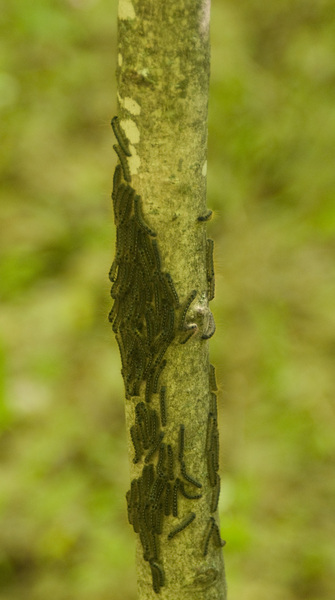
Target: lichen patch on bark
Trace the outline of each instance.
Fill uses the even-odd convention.
[[[135,11],[132,3],[131,0],[119,0],[118,15],[119,19],[122,20],[135,19],[136,17]]]
[[[134,115],[139,115],[141,111],[141,106],[134,99],[129,97],[125,97],[124,100],[124,108],[129,112]]]

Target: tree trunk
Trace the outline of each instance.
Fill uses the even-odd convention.
[[[116,253],[110,274],[114,304],[109,316],[120,348],[126,396],[126,414],[132,482],[127,497],[129,520],[137,534],[138,587],[140,600],[150,600],[159,596],[165,600],[225,600],[226,590],[217,505],[220,486],[218,471],[218,441],[215,372],[209,364],[208,340],[215,331],[214,320],[207,303],[214,297],[213,244],[206,237],[206,222],[211,214],[206,209],[207,112],[209,77],[209,22],[210,0],[119,0],[118,25],[118,65],[117,72],[119,117],[111,121],[118,143],[115,147],[119,160],[114,176],[113,199],[117,236]]]

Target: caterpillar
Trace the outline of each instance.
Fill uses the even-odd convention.
[[[132,508],[132,522],[133,528],[135,533],[139,533],[140,530],[139,517],[138,511],[136,507],[134,505]]]
[[[154,506],[153,511],[153,531],[159,535],[161,535],[163,526],[164,508],[163,502],[161,502],[158,506]]]
[[[215,293],[215,278],[213,277],[210,281],[208,285],[208,300],[210,301],[214,299]]]
[[[175,535],[182,531],[194,520],[196,516],[194,512],[191,512],[188,516],[184,518],[182,522],[169,532],[168,537],[168,539],[172,539]]]
[[[120,145],[114,144],[113,147],[120,161],[125,181],[130,182],[131,180],[131,176],[127,159]]]
[[[129,148],[129,143],[122,130],[120,126],[119,120],[117,116],[114,116],[111,121],[111,125],[113,129],[114,134],[122,150],[126,156],[131,156],[131,154]]]
[[[114,200],[115,197],[122,180],[122,168],[120,164],[117,164],[115,168],[114,174],[113,177],[113,184],[112,199]]]
[[[214,467],[217,472],[219,468],[219,432],[217,427],[213,432],[212,449],[213,447],[213,457]]]
[[[212,513],[216,512],[218,506],[220,491],[220,482],[221,482],[219,474],[217,472],[216,477],[216,481],[214,489],[213,489],[211,501],[210,512]]]
[[[192,494],[186,490],[183,482],[181,480],[180,485],[180,489],[181,493],[185,498],[190,499],[200,499],[202,496],[202,494]]]
[[[153,271],[155,260],[155,258],[151,244],[151,240],[143,230],[140,230],[139,235],[139,244],[141,247],[147,263],[150,274],[150,278]]]
[[[162,371],[165,367],[167,362],[166,359],[163,359],[159,365],[154,376],[153,381],[153,388],[152,388],[154,393],[157,393],[158,389],[158,383],[159,377]]]
[[[206,241],[206,266],[207,280],[210,281],[214,276],[214,264],[213,260],[214,242],[213,240],[208,238]]]
[[[151,275],[150,265],[148,263],[146,259],[145,254],[143,248],[141,248],[138,253],[140,260],[143,272],[143,278],[150,279]]]
[[[119,265],[117,261],[115,260],[114,260],[111,267],[109,271],[109,278],[112,283],[115,282],[116,277],[116,273],[118,269]]]
[[[209,367],[209,377],[210,391],[213,392],[217,391],[218,390],[216,380],[215,369],[214,365],[210,364]]]
[[[168,458],[168,477],[171,481],[172,480],[174,479],[173,462],[173,451],[171,445],[168,444],[167,448]]]
[[[133,200],[135,193],[134,189],[130,186],[127,186],[124,193],[123,193],[118,212],[119,222],[121,226],[125,223],[125,221],[129,219],[133,206]]]
[[[142,473],[143,493],[147,496],[149,496],[151,492],[152,487],[154,480],[154,468],[153,464],[148,464],[150,465],[144,465]],[[139,496],[140,494],[141,488],[142,487],[138,485]],[[143,497],[142,500],[142,505],[143,503]]]
[[[210,411],[214,416],[215,419],[217,419],[217,398],[215,393],[213,392],[211,392],[210,397]]]
[[[153,385],[152,377],[148,379],[146,383],[145,394],[145,399],[147,403],[149,403],[151,399],[152,391],[152,383]],[[145,374],[145,369],[144,372]],[[143,376],[144,378],[144,373]]]
[[[171,297],[173,301],[176,308],[179,308],[180,304],[178,295],[174,286],[172,278],[170,274],[171,273],[166,272],[165,275],[166,280],[168,283],[168,288],[170,291]]]
[[[205,449],[207,453],[211,448],[212,440],[212,434],[213,430],[216,426],[216,419],[215,415],[211,412],[210,411],[208,415],[207,426],[206,440]]]
[[[138,434],[138,430],[136,425],[133,425],[130,429],[130,433],[134,448],[135,452],[135,457],[133,458],[133,462],[135,463],[139,462],[140,459],[142,455],[142,450],[141,445]]]
[[[152,245],[153,251],[155,257],[156,269],[158,271],[160,271],[161,267],[161,260],[158,247],[157,242],[154,238],[152,241]]]
[[[152,306],[148,306],[146,310],[145,316],[146,322],[147,335],[147,339],[149,344],[149,346],[151,346],[153,342],[155,333],[154,322],[154,315]]]
[[[179,478],[177,478],[174,484],[173,491],[173,498],[172,509],[172,513],[174,517],[178,517],[178,491],[180,484],[180,482]]]
[[[208,474],[211,487],[214,487],[216,483],[216,479],[217,475],[215,467],[215,461],[214,452],[210,450],[207,454],[207,460]]]
[[[171,483],[167,482],[165,490],[164,510],[164,512],[165,516],[169,516],[171,514],[172,508],[172,490]]]
[[[157,505],[160,498],[164,491],[167,481],[165,477],[160,475],[156,478],[156,479],[152,487],[150,494],[149,500],[155,505]]]
[[[186,468],[184,461],[181,461],[181,472],[184,478],[190,483],[199,488],[202,488],[202,484],[201,483],[197,481],[187,473]]]
[[[160,589],[160,587],[164,586],[164,574],[163,570],[161,566],[154,562],[150,561],[150,565],[152,577],[153,587],[155,593],[159,593]]]
[[[130,498],[131,498],[131,493],[129,489],[126,494],[127,507],[128,521],[131,524],[133,524],[132,511],[132,506]]]
[[[204,545],[203,554],[204,558],[207,555],[210,538],[212,534],[215,523],[214,517],[210,517],[209,521],[206,527],[205,534]]]
[[[153,409],[149,409],[150,413],[149,411],[150,429],[149,427],[150,435],[149,433],[150,440],[152,444],[156,442],[156,437],[159,425],[159,417],[157,411]]]
[[[213,314],[210,311],[209,313],[208,323],[207,326],[206,331],[204,331],[201,337],[203,338],[201,339],[210,339],[214,334],[216,330],[216,326]]]
[[[130,493],[132,502],[136,504],[138,500],[138,482],[136,478],[131,481],[131,486]]]
[[[166,411],[166,387],[162,386],[160,390],[160,406],[161,422],[163,427],[165,427],[167,422]]]
[[[160,443],[162,440],[164,436],[164,432],[161,432],[159,436],[156,441],[151,448],[145,458],[145,462],[148,463],[154,454],[155,454],[159,447]]]
[[[165,443],[161,443],[159,450],[159,456],[157,466],[157,471],[159,475],[164,475],[165,470],[166,452],[166,447]]]
[[[212,530],[213,534],[214,543],[217,547],[221,547],[225,546],[226,542],[226,541],[221,539],[220,531],[218,526],[215,522]]]
[[[203,222],[207,221],[211,218],[212,214],[212,210],[208,210],[205,214],[198,217],[197,219],[199,222]]]
[[[163,330],[163,335],[164,339],[168,341],[168,344],[173,340],[174,336],[174,327],[175,319],[174,312],[173,308],[169,307],[168,306],[167,315],[167,321],[166,326]]]
[[[182,462],[184,450],[184,442],[185,432],[185,428],[184,424],[181,424],[180,427],[179,431],[178,446],[178,458],[180,462]]]

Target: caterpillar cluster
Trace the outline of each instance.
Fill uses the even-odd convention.
[[[162,566],[159,540],[163,530],[163,520],[170,517],[181,518],[180,522],[169,531],[168,539],[172,539],[192,523],[196,517],[194,512],[179,516],[179,497],[194,500],[201,498],[202,484],[188,472],[184,455],[185,426],[181,425],[179,431],[178,450],[165,440],[165,430],[168,420],[168,389],[160,383],[166,364],[166,351],[178,335],[180,343],[185,344],[197,330],[197,325],[187,323],[187,313],[197,294],[197,290],[192,290],[184,302],[180,303],[171,275],[163,271],[156,233],[143,219],[141,198],[131,185],[131,176],[127,158],[131,156],[128,142],[116,116],[112,120],[113,130],[118,142],[114,147],[119,160],[114,172],[112,196],[116,229],[116,244],[115,257],[109,273],[111,284],[111,295],[114,301],[109,317],[120,351],[126,398],[134,401],[134,421],[130,431],[133,448],[133,462],[141,465],[141,476],[132,480],[130,489],[126,495],[129,521],[141,542],[144,560],[149,563],[154,591],[158,594],[165,581],[165,574]]]

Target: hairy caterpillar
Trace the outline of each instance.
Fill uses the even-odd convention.
[[[172,298],[176,308],[179,308],[180,304],[178,295],[175,289],[172,278],[170,274],[171,273],[165,273],[165,277],[167,282],[168,282],[168,287],[170,291],[171,295]]]
[[[185,428],[184,424],[181,424],[180,427],[179,431],[178,446],[178,458],[180,462],[182,462],[184,450],[184,442],[185,432]]]
[[[156,441],[151,448],[145,458],[145,462],[148,463],[152,457],[156,452],[157,451],[164,436],[164,432],[160,432],[159,436]]]
[[[164,475],[165,470],[166,452],[166,447],[165,443],[161,443],[159,450],[159,456],[157,466],[157,471],[159,475]]]
[[[161,422],[163,427],[165,427],[167,422],[166,411],[166,387],[162,386],[160,390],[160,406]]]
[[[216,475],[216,481],[214,489],[213,489],[211,501],[210,512],[213,513],[217,510],[219,500],[220,490],[220,477],[218,473]]]
[[[168,445],[167,447],[168,459],[168,477],[171,481],[172,480],[174,479],[173,462],[173,451],[171,445]]]
[[[129,148],[129,143],[122,130],[120,126],[119,119],[117,116],[114,116],[111,121],[111,125],[113,129],[114,134],[122,150],[126,156],[131,156],[131,154]]]
[[[215,523],[214,517],[210,517],[209,521],[206,527],[203,554],[204,558],[207,555],[210,538],[212,534]]]
[[[180,489],[181,493],[185,498],[190,499],[200,499],[202,496],[202,494],[192,494],[186,490],[183,482],[181,480],[180,485]]]
[[[152,388],[154,393],[157,393],[158,389],[158,383],[159,377],[162,371],[165,367],[167,362],[166,359],[163,359],[159,365],[153,378],[153,388]]]
[[[197,219],[199,222],[203,222],[207,221],[211,218],[212,214],[212,210],[208,210],[205,214],[198,217]]]
[[[164,510],[164,512],[165,516],[169,516],[171,514],[172,510],[172,490],[171,483],[167,482],[165,490]]]
[[[140,440],[138,434],[138,430],[136,425],[133,425],[130,429],[130,433],[134,448],[135,452],[135,457],[133,458],[133,462],[135,463],[139,462],[140,459],[142,455],[142,450]]]
[[[159,593],[160,589],[160,587],[164,586],[164,574],[163,570],[161,566],[154,562],[150,561],[151,575],[152,573],[153,588],[155,592],[155,593]]]
[[[208,238],[206,241],[206,262],[207,276],[207,280],[210,281],[214,276],[214,264],[213,260],[214,242],[213,240]]]
[[[113,147],[120,161],[122,168],[123,174],[125,181],[130,182],[131,180],[131,176],[127,159],[120,145],[114,144]]]
[[[214,542],[217,547],[223,547],[226,543],[226,541],[221,539],[220,531],[218,526],[215,522],[212,530],[213,534]]]
[[[190,483],[199,488],[202,488],[202,484],[201,483],[197,481],[187,473],[186,468],[184,461],[181,461],[181,472],[184,478]]]
[[[214,365],[210,364],[209,367],[209,375],[210,391],[213,392],[217,391],[218,390],[216,380],[215,369]]]
[[[178,490],[180,485],[180,481],[179,478],[177,478],[174,484],[173,491],[173,496],[172,513],[174,517],[178,517]]]
[[[216,326],[213,314],[210,311],[207,325],[206,330],[207,331],[204,331],[202,335],[202,339],[210,339],[214,334],[216,330]]]
[[[168,539],[172,539],[175,535],[182,531],[194,520],[196,516],[194,512],[191,512],[188,516],[184,518],[182,522],[169,532],[168,537]]]

